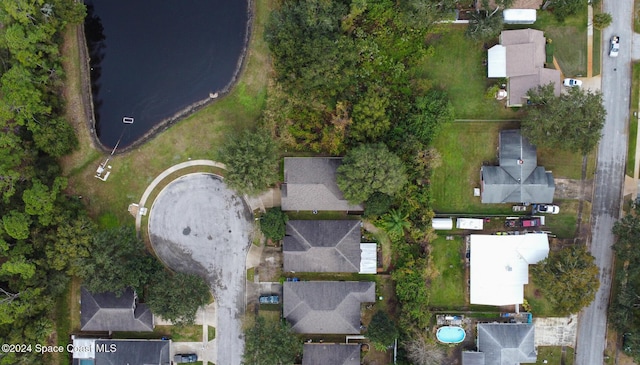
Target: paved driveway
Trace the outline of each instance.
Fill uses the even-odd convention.
[[[198,173],[186,175],[172,182],[161,191],[152,206],[149,221],[149,231],[151,242],[156,253],[167,265],[176,271],[197,274],[207,279],[214,294],[217,306],[217,320],[216,339],[218,352],[217,359],[210,359],[217,364],[237,365],[241,363],[244,345],[241,328],[241,321],[245,308],[245,266],[253,220],[251,212],[242,199],[237,196],[215,175]]]
[[[607,114],[606,120],[598,150],[594,195],[592,203],[592,234],[589,247],[600,270],[600,287],[593,302],[580,313],[575,364],[602,364],[606,341],[607,321],[607,311],[611,289],[613,254],[611,247],[615,240],[611,230],[620,213],[628,135],[629,103],[631,80],[632,31],[633,0],[618,0],[616,1],[604,1],[604,12],[612,14],[613,24],[602,32],[602,85],[603,99]],[[608,57],[610,37],[615,34],[621,37],[620,52],[617,58]]]

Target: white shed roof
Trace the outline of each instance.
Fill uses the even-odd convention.
[[[477,230],[483,230],[483,226],[484,220],[479,218],[458,218],[456,224],[456,228],[462,229]]]
[[[361,256],[360,261],[360,274],[376,274],[377,270],[377,243],[360,243]]]
[[[504,23],[509,24],[531,24],[535,23],[536,19],[536,9],[506,9],[503,13]]]
[[[506,47],[500,44],[497,44],[488,50],[488,78],[502,78],[507,77],[506,54]]]
[[[451,218],[433,218],[432,221],[432,228],[435,230],[452,230],[453,228],[453,219]]]
[[[528,266],[539,262],[547,257],[549,252],[548,236],[544,234],[527,234],[502,236],[494,235],[470,235],[470,304],[497,305],[495,306],[518,304],[523,303],[523,295],[524,285],[528,283]]]

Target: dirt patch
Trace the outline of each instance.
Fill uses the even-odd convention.
[[[256,268],[255,273],[260,282],[270,282],[279,281],[282,274],[282,251],[281,247],[266,246],[263,251],[261,258],[260,265]]]
[[[582,186],[583,182],[581,180],[571,179],[556,178],[554,179],[556,187],[554,198],[559,199],[567,199],[591,201],[593,188],[593,180],[584,180],[584,186]]]

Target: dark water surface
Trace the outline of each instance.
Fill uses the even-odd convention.
[[[247,1],[243,0],[87,0],[88,14],[85,24],[86,35],[91,59],[91,76],[97,135],[102,144],[109,148],[113,147],[121,136],[120,148],[130,144],[141,137],[159,123],[194,103],[208,98],[210,93],[220,91],[231,82],[237,68],[244,46],[248,20]],[[134,118],[135,122],[130,125],[123,124],[122,120],[125,116]]]

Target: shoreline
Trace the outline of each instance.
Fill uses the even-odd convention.
[[[222,89],[210,94],[207,98],[195,102],[183,109],[179,111],[172,116],[161,121],[143,135],[125,147],[117,150],[113,155],[122,155],[140,147],[175,124],[229,94],[232,88],[236,85],[240,75],[245,70],[248,49],[252,35],[253,27],[255,5],[254,0],[247,0],[247,19],[246,30],[242,50],[238,59],[235,70],[229,82]],[[93,148],[105,153],[111,153],[112,149],[104,146],[97,136],[95,126],[95,114],[89,69],[90,69],[90,60],[83,23],[78,25],[77,40],[81,58],[80,67],[80,71],[82,87],[82,97],[85,125],[91,137],[91,143]]]

